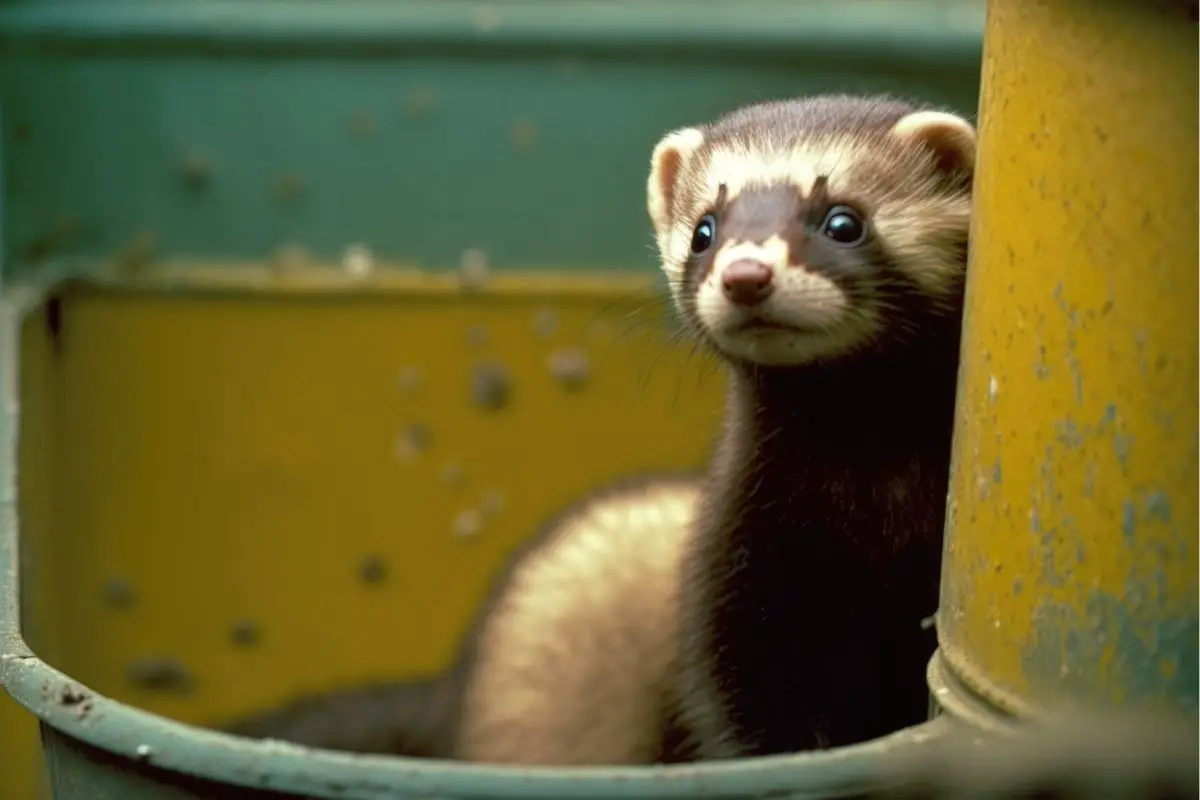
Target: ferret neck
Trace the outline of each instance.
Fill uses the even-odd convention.
[[[755,446],[801,447],[810,452],[819,452],[826,446],[842,452],[854,444],[867,444],[876,449],[886,449],[889,443],[903,447],[915,441],[927,441],[932,433],[939,438],[949,436],[948,422],[952,419],[959,343],[955,337],[892,353],[862,356],[851,361],[786,368],[771,368],[745,364],[735,365],[729,409],[733,425],[749,431]]]

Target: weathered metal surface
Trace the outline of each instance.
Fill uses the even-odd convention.
[[[45,371],[33,370],[25,375],[20,396],[15,383],[20,333],[42,328],[38,315],[26,313],[40,304],[40,294],[19,289],[6,290],[5,301],[0,306],[0,488],[0,519],[14,525],[17,474],[45,474],[47,459],[45,450],[16,452],[17,419],[12,399],[44,401]],[[24,638],[16,634],[18,622],[23,618],[26,635],[51,653],[59,634],[39,623],[52,617],[56,598],[50,595],[35,599],[26,594],[18,605],[15,599],[20,588],[17,574],[35,575],[52,554],[40,547],[23,548],[20,555],[6,553],[0,543],[0,654],[24,655],[29,652]],[[44,800],[50,797],[44,760],[35,722],[26,710],[6,696],[0,696],[0,798],[18,800]],[[47,519],[51,504],[49,493],[33,490],[21,497],[34,531]],[[48,415],[31,414],[30,432],[44,441],[48,430],[43,424]],[[41,355],[35,347],[31,352]]]
[[[491,575],[548,516],[597,485],[631,473],[696,469],[703,463],[719,414],[723,376],[666,341],[661,306],[648,276],[584,273],[495,276],[486,288],[464,294],[450,274],[426,275],[387,268],[363,281],[330,268],[288,271],[182,267],[63,292],[59,352],[21,348],[55,373],[58,391],[51,404],[25,408],[31,424],[50,413],[57,437],[35,445],[53,450],[53,473],[23,473],[21,489],[36,494],[48,480],[60,499],[52,526],[36,526],[27,541],[58,557],[27,576],[29,601],[52,596],[58,610],[41,627],[64,629],[51,663],[109,696],[182,721],[216,724],[321,688],[379,679],[417,677],[446,667]],[[576,347],[596,358],[594,381],[569,391],[545,367],[561,347]],[[491,360],[505,365],[508,397],[499,409],[472,402],[473,369]],[[248,616],[266,633],[260,648],[235,647],[227,631]],[[104,588],[117,573],[138,591],[138,603],[118,608],[104,600]],[[538,337],[529,320],[549,304],[561,323],[552,338]],[[415,366],[424,378],[415,392],[402,391],[400,377]],[[466,332],[483,324],[492,336],[481,347],[470,344]],[[502,509],[493,509],[496,490],[507,497]],[[537,464],[559,465],[547,475]]]
[[[969,112],[976,105],[981,17],[979,0],[870,0],[791,3],[767,0],[752,10],[720,0],[678,0],[458,3],[393,0],[286,3],[207,0],[180,2],[43,0],[0,7],[0,94],[5,100],[6,270],[34,269],[59,255],[117,255],[133,270],[157,254],[185,253],[206,258],[256,258],[290,242],[330,261],[358,241],[383,258],[445,269],[480,251],[493,269],[572,266],[602,269],[655,269],[642,194],[648,154],[663,130],[701,120],[751,99],[849,87],[915,95]]]
[[[1167,6],[1135,2],[995,0],[988,5],[981,111],[981,142],[941,613],[939,617],[941,655],[959,679],[1004,712],[1024,717],[1072,701],[1117,704],[1145,701],[1195,708],[1197,701],[1197,29],[1193,16]]]
[[[858,792],[872,784],[880,758],[900,747],[919,746],[946,731],[943,720],[869,744],[827,753],[761,760],[752,767],[742,764],[670,767],[662,769],[508,769],[320,752],[281,743],[254,742],[183,725],[115,701],[44,663],[28,648],[19,631],[21,607],[17,566],[19,537],[15,488],[18,418],[19,317],[33,307],[11,293],[0,305],[0,375],[3,379],[0,415],[0,484],[9,488],[0,499],[0,675],[9,693],[52,729],[47,738],[53,782],[60,799],[118,797],[129,800],[160,800],[219,796],[268,798],[291,795],[325,798],[500,798],[767,797],[836,797]]]
[[[325,298],[290,273],[294,324],[288,323],[279,294],[260,308],[225,281],[188,271],[178,278],[142,276],[134,293],[70,293],[64,301],[63,346],[55,364],[66,391],[55,406],[74,450],[56,450],[56,486],[74,499],[49,535],[65,559],[54,562],[51,582],[27,587],[29,597],[54,592],[57,613],[74,620],[70,639],[56,643],[56,670],[35,656],[19,633],[16,483],[0,508],[0,636],[4,642],[2,681],[15,699],[63,735],[50,736],[51,773],[64,800],[90,789],[131,800],[212,796],[212,782],[316,797],[369,798],[438,798],[842,797],[871,786],[880,755],[920,744],[945,731],[944,720],[854,748],[754,763],[643,769],[520,770],[319,752],[279,743],[249,741],[174,722],[145,708],[192,720],[241,713],[297,687],[443,665],[486,573],[540,514],[548,491],[564,499],[595,483],[594,471],[703,456],[702,418],[715,421],[715,407],[675,407],[671,426],[657,413],[634,435],[635,414],[620,415],[621,435],[557,422],[540,410],[559,402],[579,406],[589,419],[602,419],[599,406],[631,407],[622,390],[672,406],[682,373],[668,369],[669,381],[614,381],[610,375],[617,352],[607,347],[588,387],[568,392],[546,372],[545,357],[585,321],[598,321],[590,303],[558,301],[555,337],[540,339],[528,320],[554,293],[538,293],[530,307],[489,314],[484,294],[439,336],[464,352],[458,362],[429,363],[417,396],[398,401],[395,366],[411,360],[387,348],[422,347],[439,323],[409,319],[420,307],[371,322],[370,303],[386,303],[386,297],[355,294]],[[379,538],[397,553],[396,564],[434,564],[367,588],[354,571],[371,525],[303,534],[314,545],[276,565],[280,535],[297,535],[296,520],[275,533],[251,512],[206,522],[222,475],[205,476],[187,439],[137,434],[164,425],[175,431],[210,430],[220,416],[242,433],[219,438],[225,451],[263,452],[261,441],[304,443],[305,404],[371,394],[349,390],[344,377],[314,381],[323,347],[348,371],[351,350],[328,339],[345,325],[318,326],[325,343],[315,349],[305,319],[353,314],[361,370],[383,394],[375,426],[364,412],[340,417],[339,441],[362,442],[364,458],[391,458],[396,408],[432,418],[438,387],[449,387],[462,419],[434,439],[436,448],[471,441],[469,475],[492,475],[496,480],[479,484],[480,498],[493,496],[502,477],[505,502],[481,504],[489,522],[468,549],[443,520],[461,488],[445,484],[440,463],[423,458],[396,466],[409,480],[387,484],[370,504],[384,521],[430,515],[419,536]],[[560,453],[554,475],[530,475],[527,488],[496,447],[493,463],[475,453],[488,425],[502,424],[459,397],[473,352],[452,327],[481,315],[498,338],[529,337],[543,349],[518,350],[512,365],[528,388],[505,414],[537,413],[539,425],[568,425],[545,443],[584,449],[590,457],[578,463]],[[195,673],[194,693],[145,692],[128,684],[124,669],[140,638],[129,628],[140,620],[158,645]],[[4,389],[0,475],[13,482],[19,387],[17,322],[1,303]],[[228,626],[252,611],[269,633],[269,644],[249,651],[228,641]],[[114,609],[102,596],[116,560],[140,593],[137,605]],[[355,469],[340,477],[321,459],[294,458],[286,447],[277,456],[294,476],[307,465],[316,484],[354,479]],[[401,649],[388,636],[338,643],[348,618],[369,630],[423,630]],[[174,515],[168,525],[144,518],[147,480]],[[104,435],[142,443],[103,469]],[[234,395],[283,397],[291,411],[232,402]],[[254,387],[271,376],[291,375],[304,382],[264,393]],[[608,278],[580,294],[611,303],[613,288]],[[420,324],[420,333],[365,331],[373,325]],[[238,543],[239,558],[209,541],[216,530]],[[589,444],[579,436],[631,443],[629,453]],[[338,603],[354,608],[313,625],[311,616]],[[265,371],[288,352],[307,367]],[[194,357],[175,361],[173,348],[195,341]],[[394,510],[386,507],[407,483],[419,484]],[[195,424],[172,427],[189,408],[202,415]],[[220,390],[216,374],[239,374],[237,385]],[[368,598],[390,592],[400,600],[381,606]],[[309,524],[339,517],[332,507]],[[666,436],[658,457],[646,445]],[[391,355],[370,368],[379,346]],[[230,402],[214,401],[213,391],[228,391]],[[422,601],[438,589],[441,607]],[[444,586],[438,573],[459,576]],[[253,280],[242,270],[234,285]],[[519,441],[527,457],[534,443]]]
[[[271,798],[279,795],[348,800],[401,800],[433,798],[440,800],[622,800],[690,797],[795,800],[857,796],[880,785],[879,764],[899,750],[922,747],[951,730],[948,720],[939,720],[862,745],[803,755],[757,759],[740,763],[671,766],[658,768],[505,768],[377,756],[358,756],[309,749],[283,743],[250,741],[176,723],[97,695],[34,657],[6,656],[3,675],[6,688],[23,704],[62,735],[51,737],[51,768],[54,780],[75,787],[55,800],[94,798],[141,800],[224,797]]]

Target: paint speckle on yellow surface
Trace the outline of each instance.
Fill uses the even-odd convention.
[[[55,354],[38,315],[23,349],[21,502],[31,563],[26,582],[31,643],[56,666],[113,698],[187,722],[218,723],[327,687],[427,674],[447,665],[470,618],[512,549],[539,531],[545,520],[599,485],[631,475],[696,468],[706,459],[719,418],[724,379],[668,340],[657,325],[628,326],[628,314],[640,303],[642,319],[665,313],[646,277],[585,273],[494,276],[481,291],[461,294],[455,277],[379,269],[370,286],[345,279],[334,267],[315,272],[190,267],[154,268],[133,284],[69,290],[61,303],[63,347]],[[592,361],[586,392],[566,392],[547,372],[547,360],[562,342],[584,342]],[[128,679],[127,666],[136,660],[166,656],[187,669],[188,691],[148,690]],[[470,394],[473,370],[494,358],[512,387],[500,409],[480,409]],[[98,598],[105,581],[116,574],[137,589],[137,603],[118,612]],[[554,341],[533,335],[530,322],[546,307],[557,317]],[[254,645],[235,645],[232,626],[250,620],[262,635]],[[463,345],[472,324],[489,330],[486,354]],[[465,481],[454,486],[442,472],[449,462],[460,466]]]

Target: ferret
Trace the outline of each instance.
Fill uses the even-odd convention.
[[[749,106],[709,125],[670,132],[654,149],[648,185],[649,212],[676,305],[696,335],[723,358],[730,377],[725,419],[682,561],[679,678],[672,689],[677,722],[694,758],[703,760],[771,754],[848,745],[890,733],[926,717],[929,699],[923,673],[937,641],[924,620],[936,612],[954,409],[976,136],[973,125],[957,115],[885,98],[820,96]]]
[[[408,709],[378,721],[381,733],[356,738],[406,754],[525,765],[645,764],[749,756],[845,745],[882,735],[923,720],[929,701],[923,672],[936,642],[923,621],[936,611],[975,148],[974,127],[955,114],[888,99],[828,95],[748,106],[707,125],[671,131],[653,149],[646,199],[662,264],[677,309],[692,333],[724,362],[730,378],[724,425],[705,477],[668,477],[603,491],[565,514],[503,573],[448,675],[410,695]],[[303,724],[281,717],[252,733],[285,738]],[[310,702],[304,718],[309,732],[339,715]],[[333,748],[353,739],[331,727],[307,742]]]

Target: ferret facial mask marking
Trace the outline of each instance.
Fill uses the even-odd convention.
[[[892,287],[901,277],[934,298],[951,293],[962,266],[943,244],[970,215],[961,187],[974,165],[975,133],[969,122],[946,112],[915,110],[884,130],[799,131],[791,138],[748,126],[686,128],[667,134],[654,149],[648,186],[648,208],[676,304],[707,340],[731,358],[771,366],[797,365],[834,357],[869,345],[887,329]]]

